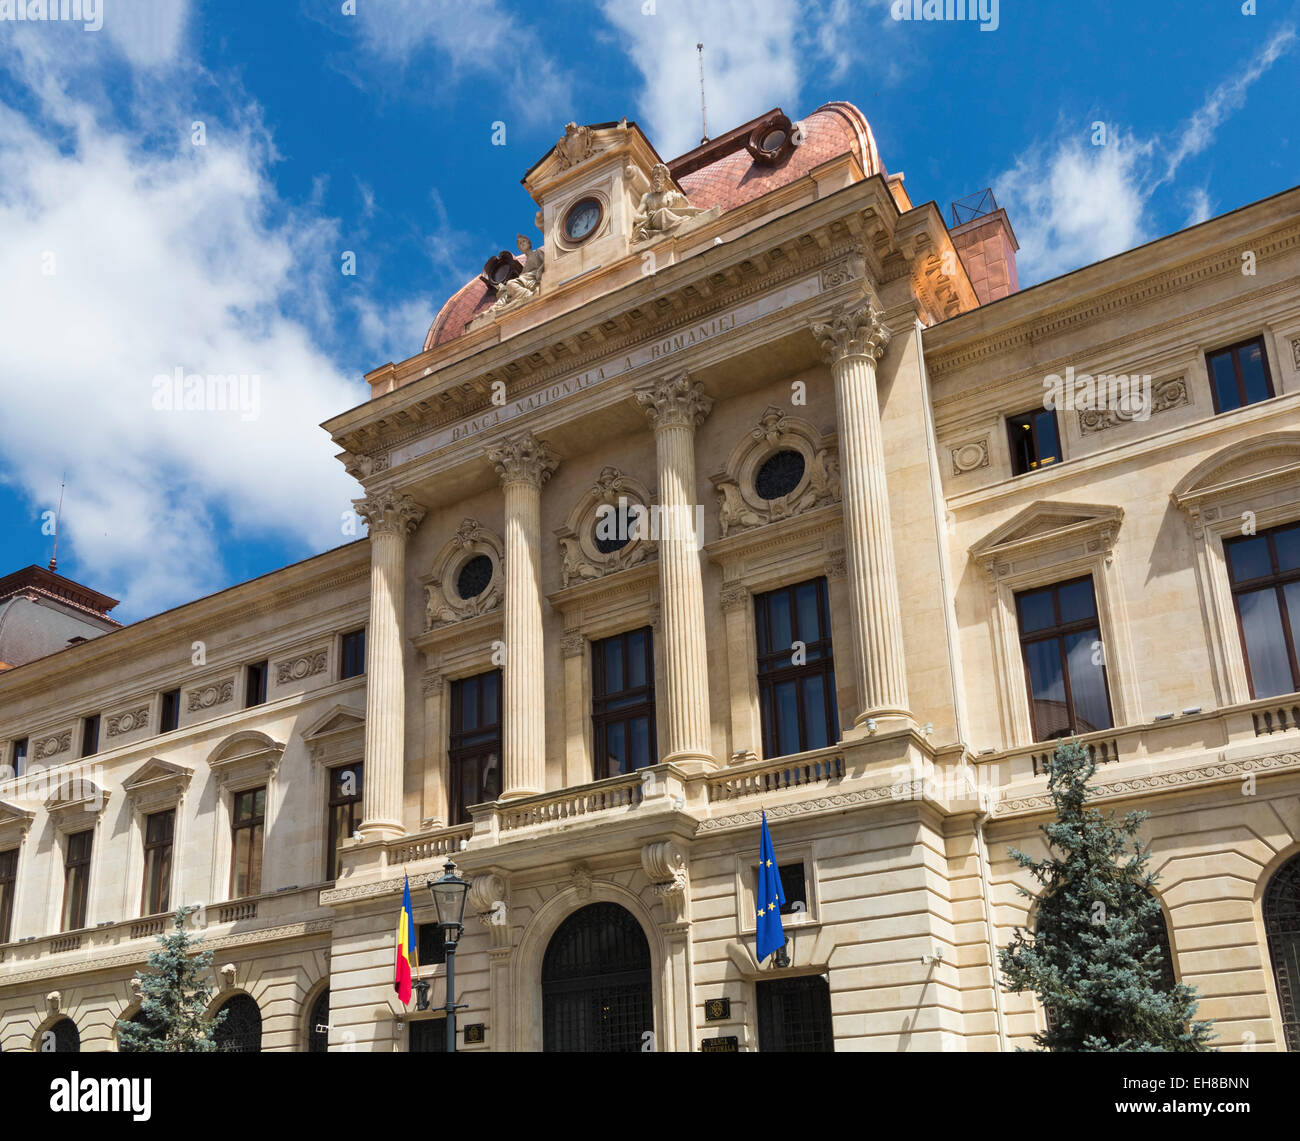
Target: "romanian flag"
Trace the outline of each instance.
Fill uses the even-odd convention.
[[[411,999],[413,975],[418,968],[417,934],[414,921],[409,886],[409,876],[405,881],[402,906],[396,931],[395,990],[403,1006],[408,1005]]]

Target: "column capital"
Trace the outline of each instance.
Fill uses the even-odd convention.
[[[354,510],[368,525],[371,534],[382,533],[394,533],[406,537],[413,532],[425,516],[426,508],[415,501],[407,494],[390,490],[377,492],[371,496],[353,501]]]
[[[531,431],[526,431],[485,449],[486,458],[492,463],[503,486],[515,482],[525,482],[540,488],[558,468],[559,461],[545,441],[538,440]]]
[[[859,305],[838,309],[824,322],[814,322],[811,329],[818,340],[827,363],[833,365],[852,357],[868,357],[874,362],[882,356],[892,337],[883,320],[883,313],[873,300],[869,300]]]
[[[684,372],[638,388],[634,391],[634,397],[655,431],[670,427],[698,427],[710,413],[714,402],[704,391],[702,384],[693,380],[688,372]]]

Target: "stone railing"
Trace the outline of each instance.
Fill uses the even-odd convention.
[[[388,845],[386,863],[391,867],[454,855],[460,851],[462,841],[467,841],[474,829],[471,824],[440,828],[427,832],[404,837]]]
[[[170,921],[168,917],[160,916],[143,919],[130,924],[128,938],[133,940],[161,935]]]
[[[1099,766],[1118,761],[1120,757],[1119,743],[1116,739],[1080,740],[1091,760]],[[1048,775],[1050,762],[1056,750],[1056,742],[1048,742],[1039,744],[1040,751],[1032,753],[1032,771],[1035,776]]]
[[[499,819],[498,832],[505,833],[533,826],[574,819],[612,810],[633,808],[641,803],[643,794],[643,776],[638,772],[560,791],[541,794],[505,804],[495,809]]]
[[[819,752],[747,763],[710,774],[706,779],[708,802],[731,801],[759,795],[767,795],[817,785],[824,785],[843,779],[845,771],[844,757],[836,750],[823,750]]]
[[[226,923],[242,921],[256,918],[258,913],[258,904],[256,900],[229,903],[221,906],[218,910],[218,923]]]

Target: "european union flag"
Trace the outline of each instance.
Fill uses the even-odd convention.
[[[760,859],[756,889],[757,922],[756,927],[757,956],[760,964],[770,955],[784,946],[786,942],[779,909],[786,902],[764,810],[762,818],[760,841]]]

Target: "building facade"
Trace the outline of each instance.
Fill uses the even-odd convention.
[[[914,206],[855,107],[833,102],[794,123],[778,109],[665,164],[634,122],[574,125],[524,177],[542,238],[499,253],[437,313],[422,352],[369,374],[373,398],[325,424],[358,482],[368,538],[180,608],[0,671],[0,754],[15,768],[0,785],[0,1048],[116,1050],[115,1022],[138,1012],[138,972],[176,905],[197,903],[229,1049],[437,1050],[446,966],[434,928],[420,930],[429,1009],[402,1008],[393,991],[393,934],[406,874],[419,925],[434,919],[425,885],[450,858],[472,885],[456,966],[462,1050],[1004,1050],[1026,1045],[1045,1017],[1035,1000],[996,987],[995,950],[1032,919],[1031,883],[1007,847],[1042,853],[1047,761],[1057,738],[1076,735],[1098,758],[1098,803],[1145,810],[1172,966],[1228,1049],[1300,1050],[1300,189],[1020,292],[1011,222],[991,200],[948,225],[933,202]],[[759,824],[767,813],[784,888],[785,952],[760,964],[754,951]]]

